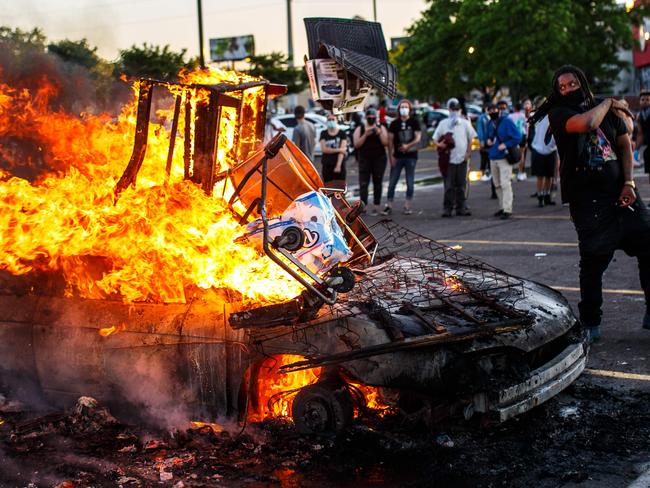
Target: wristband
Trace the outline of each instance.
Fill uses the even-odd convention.
[[[636,185],[634,180],[628,180],[624,182],[624,186],[629,186],[634,189],[636,188]]]

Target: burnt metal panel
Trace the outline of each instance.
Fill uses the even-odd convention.
[[[374,22],[348,19],[328,18],[304,18],[308,38],[309,58],[332,58],[345,69],[371,85],[382,90],[390,97],[396,96],[397,90],[397,71],[394,65],[388,62],[388,56],[381,24]]]

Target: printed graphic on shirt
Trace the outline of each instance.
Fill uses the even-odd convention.
[[[398,140],[399,144],[406,144],[412,141],[415,137],[413,129],[404,121],[402,120],[400,130],[398,133]]]
[[[331,138],[322,138],[325,142],[325,146],[331,149],[338,149],[341,145],[342,139],[339,135],[335,137],[330,139]]]
[[[588,138],[588,165],[590,169],[600,169],[601,166],[607,162],[617,159],[615,152],[612,150],[612,146],[603,132],[599,127],[597,130],[591,132]]]

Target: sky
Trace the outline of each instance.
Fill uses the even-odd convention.
[[[0,0],[0,25],[25,29],[40,27],[49,41],[88,39],[90,45],[98,47],[98,54],[108,60],[117,59],[119,50],[144,43],[164,46],[168,44],[174,50],[187,49],[190,56],[198,55],[197,0]],[[257,54],[265,54],[275,51],[287,52],[287,31],[286,0],[202,0],[206,61],[209,56],[208,38],[254,34]],[[297,66],[308,52],[303,17],[333,17],[348,18],[359,15],[368,20],[373,18],[373,0],[292,0],[292,17],[294,56]],[[407,27],[417,19],[426,6],[425,0],[377,0],[377,21],[381,23],[386,41],[390,45],[390,38],[403,36]]]

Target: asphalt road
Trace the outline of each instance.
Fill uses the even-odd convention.
[[[441,218],[443,193],[441,184],[417,184],[413,204],[414,212],[411,216],[402,215],[400,211],[403,205],[404,191],[399,188],[396,194],[393,219],[414,230],[449,245],[462,245],[463,251],[510,273],[547,284],[561,291],[576,310],[579,294],[577,237],[566,206],[561,205],[558,194],[557,205],[538,208],[536,199],[529,196],[535,192],[535,179],[530,177],[525,181],[513,181],[514,201],[513,219],[504,221],[492,216],[497,209],[497,201],[490,198],[490,182],[471,182],[468,203],[472,211],[472,217]],[[644,298],[640,288],[636,259],[629,257],[618,250],[604,277],[603,340],[592,349],[589,367],[650,375],[650,332],[641,328],[644,311]],[[437,165],[433,157],[421,158],[417,179],[428,178],[437,173],[432,168]],[[642,197],[647,201],[650,197],[650,188],[647,175],[637,173],[636,180]],[[371,223],[381,218],[366,216]],[[471,164],[477,168],[476,154]],[[352,193],[355,185],[349,179]]]

